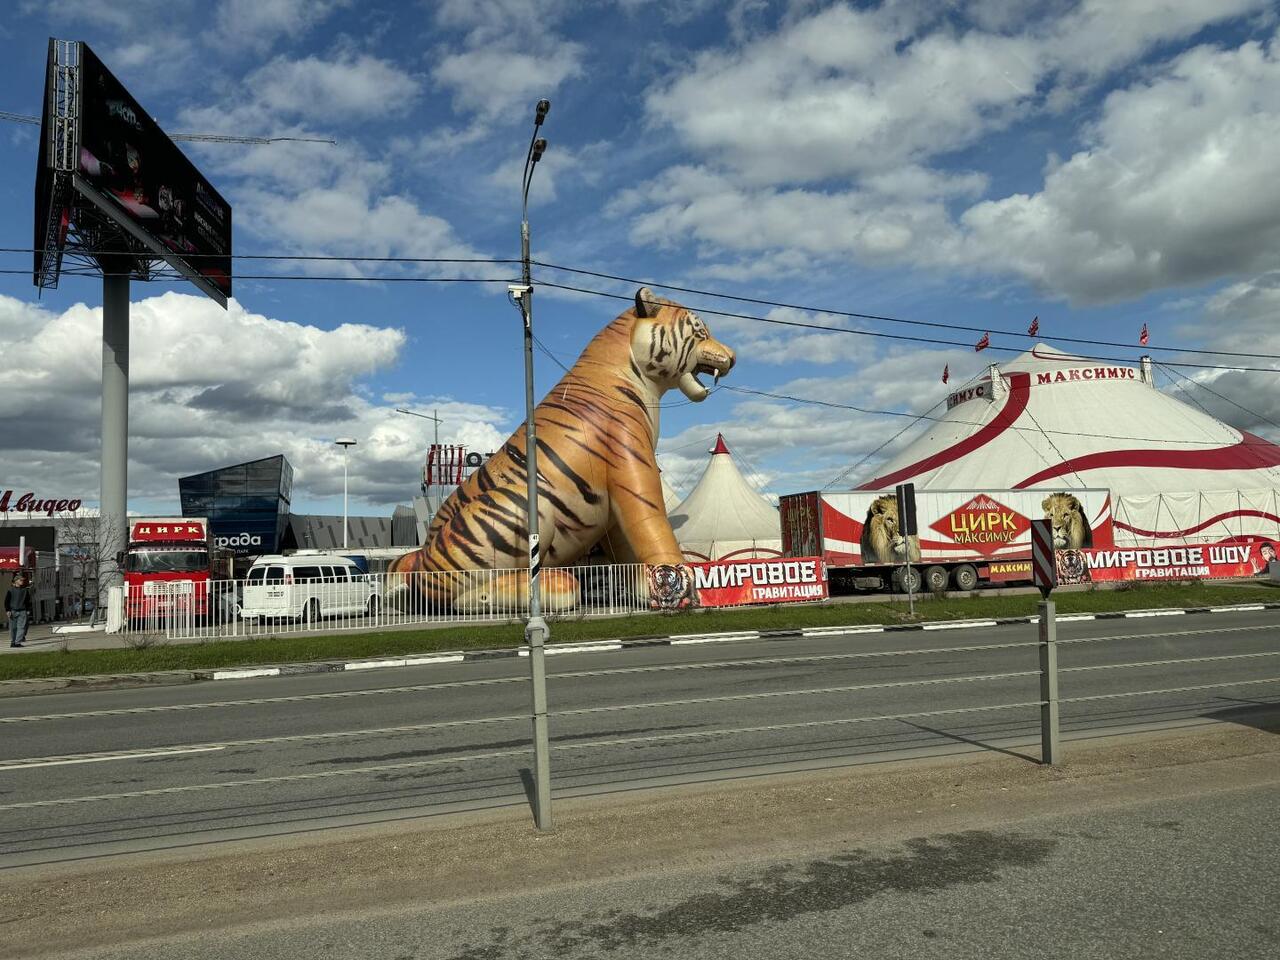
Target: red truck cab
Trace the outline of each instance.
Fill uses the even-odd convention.
[[[229,555],[212,547],[207,520],[203,518],[135,518],[129,523],[129,540],[124,559],[124,578],[126,589],[126,615],[129,620],[164,619],[177,615],[204,618],[216,612],[215,584],[229,581]]]

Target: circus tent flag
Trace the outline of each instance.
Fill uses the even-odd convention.
[[[1144,323],[1141,330],[1139,338],[1139,342],[1141,346],[1147,346],[1149,342],[1149,335],[1147,323]]]
[[[947,384],[949,380],[949,365],[944,365],[944,369],[942,374],[941,381],[943,384]]]
[[[1028,329],[1028,335],[1033,337],[1039,335],[1040,326],[1037,314],[1033,319]]]
[[[976,352],[980,352],[990,346],[989,332],[984,332],[983,336],[979,339],[974,348]]]
[[[687,561],[776,557],[781,555],[781,524],[778,509],[750,485],[737,466],[722,435],[718,435],[705,471],[692,491],[669,516],[673,532]]]

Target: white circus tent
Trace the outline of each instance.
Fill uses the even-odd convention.
[[[678,493],[668,482],[664,473],[660,473],[661,488],[664,502],[664,509],[670,515],[680,503],[681,499]]]
[[[924,489],[1043,489],[1102,488],[1111,490],[1116,542],[1148,542],[1179,539],[1217,540],[1245,536],[1280,537],[1280,446],[1226,424],[1206,412],[1155,388],[1153,364],[1144,357],[1139,367],[1089,360],[1040,345],[948,395],[945,409],[916,440],[882,466],[860,489],[879,490],[909,481]]]
[[[749,484],[734,461],[722,436],[718,434],[708,465],[694,489],[669,515],[675,535],[686,558],[692,561],[781,556],[781,529],[778,509]]]

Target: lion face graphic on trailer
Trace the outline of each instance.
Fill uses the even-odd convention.
[[[703,321],[690,310],[641,287],[633,305],[594,337],[575,364],[536,408],[540,549],[545,567],[572,566],[600,544],[613,561],[672,566],[687,574],[683,557],[667,517],[655,455],[661,397],[675,388],[696,403],[709,396],[709,387],[698,378],[726,375],[737,361],[734,351],[714,338]],[[523,423],[500,449],[453,492],[433,519],[422,548],[393,562],[390,572],[406,574],[410,591],[456,611],[519,607],[528,590],[527,574],[478,578],[467,571],[528,567],[526,432]],[[578,583],[568,572],[548,570],[541,576],[543,604],[548,611],[571,609],[578,601]],[[691,584],[689,576],[674,578]]]
[[[1044,511],[1045,518],[1051,521],[1054,549],[1059,550],[1075,550],[1092,547],[1093,543],[1092,531],[1083,507],[1078,498],[1068,493],[1060,492],[1051,494],[1043,500],[1041,506]]]
[[[860,545],[862,564],[897,564],[907,562],[918,563],[921,558],[918,536],[905,537],[901,534],[898,507],[895,495],[887,494],[876,498],[871,504],[864,522]]]

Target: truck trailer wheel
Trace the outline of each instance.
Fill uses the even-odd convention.
[[[924,584],[927,591],[937,593],[945,591],[949,582],[949,574],[945,567],[934,565],[927,568],[924,573]]]
[[[909,568],[898,567],[892,575],[892,582],[896,592],[905,593],[920,593],[923,582],[923,578],[919,568],[913,566]]]
[[[956,568],[952,573],[952,580],[957,590],[967,592],[976,589],[978,582],[978,576],[975,567],[969,564],[964,564]]]

